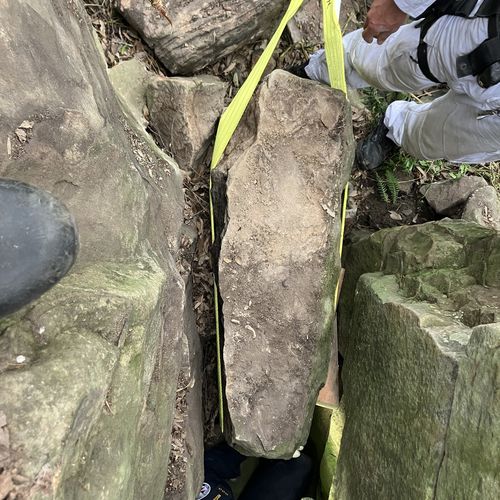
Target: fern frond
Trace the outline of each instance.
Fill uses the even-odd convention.
[[[390,199],[393,205],[396,203],[399,192],[399,184],[393,170],[389,169],[385,169],[385,177],[387,190],[390,196]]]
[[[382,200],[383,201],[388,204],[389,202],[389,198],[388,191],[385,178],[384,178],[377,173],[379,172],[375,172],[375,176],[378,189],[379,195]]]

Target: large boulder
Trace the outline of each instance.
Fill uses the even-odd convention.
[[[351,245],[346,254],[346,280],[340,310],[342,321],[343,382],[346,419],[336,477],[336,499],[363,498],[378,499],[393,498],[421,499],[426,498],[496,498],[500,495],[499,470],[500,401],[493,388],[498,385],[500,329],[500,234],[472,223],[445,220],[440,222],[380,231]]]
[[[343,355],[347,355],[351,330],[350,323],[354,313],[353,306],[357,283],[360,276],[366,273],[381,272],[405,277],[421,299],[441,304],[451,300],[451,308],[460,303],[467,325],[498,321],[497,310],[500,304],[494,295],[490,296],[486,287],[495,286],[500,278],[500,252],[499,233],[489,228],[482,227],[474,223],[457,220],[444,219],[444,220],[416,226],[403,226],[379,231],[369,235],[355,232],[352,244],[346,245],[343,261],[346,270],[339,307],[339,350]],[[486,254],[490,265],[486,267],[483,261]],[[474,257],[472,249],[477,249]]]
[[[350,173],[353,144],[349,105],[342,94],[318,83],[296,77],[278,69],[272,73],[259,88],[228,149],[228,154],[214,172],[214,191],[216,195],[217,233],[223,235],[219,260],[219,282],[224,320],[224,359],[227,407],[230,419],[228,438],[238,448],[248,454],[272,458],[289,457],[306,441],[318,392],[326,377],[331,345],[334,294],[340,268],[338,258],[341,193]]]
[[[3,4],[0,14],[2,29],[0,100],[0,174],[42,187],[64,202],[74,216],[80,233],[80,253],[72,272],[44,296],[17,313],[0,320],[0,399],[1,455],[0,484],[9,486],[7,493],[20,498],[93,499],[162,499],[167,479],[167,467],[185,327],[184,312],[190,305],[176,262],[183,216],[182,178],[175,163],[157,150],[152,142],[127,123],[115,97],[85,13],[79,2],[35,0],[28,2],[16,0]],[[15,132],[26,120],[31,124],[23,135]]]
[[[218,2],[208,2],[204,0],[178,0],[170,1],[166,9],[162,1],[140,0],[119,0],[118,5],[121,12],[125,17],[139,32],[144,40],[154,49],[155,53],[169,71],[175,74],[189,75],[213,63],[220,58],[233,52],[238,48],[272,34],[272,29],[277,23],[280,15],[287,3],[285,0],[226,0],[223,6]]]

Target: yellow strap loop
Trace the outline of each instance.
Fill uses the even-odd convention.
[[[241,119],[248,104],[252,97],[257,86],[260,81],[265,70],[287,24],[291,20],[302,4],[304,0],[291,0],[289,6],[276,31],[252,70],[249,75],[228,107],[222,115],[219,124],[215,141],[211,165],[211,169],[215,168],[220,160],[229,142]]]

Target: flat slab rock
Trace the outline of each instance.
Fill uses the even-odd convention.
[[[351,169],[353,142],[348,103],[341,94],[315,82],[301,79],[279,69],[272,73],[260,87],[228,149],[229,153],[215,172],[216,193],[227,176],[227,218],[219,258],[219,282],[224,314],[224,358],[227,406],[231,423],[228,437],[237,448],[248,454],[272,458],[288,457],[306,441],[318,392],[326,377],[332,331],[333,297],[339,270],[338,258],[340,198]]]
[[[170,0],[166,9],[163,2],[153,2],[149,0],[118,0],[118,6],[122,14],[139,32],[144,40],[154,49],[155,53],[169,71],[175,74],[189,75],[213,63],[220,58],[233,52],[240,47],[265,36],[269,36],[281,13],[288,3],[284,0],[227,0],[223,2],[200,0]]]

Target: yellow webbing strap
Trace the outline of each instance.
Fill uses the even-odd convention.
[[[331,86],[342,90],[347,94],[344,63],[344,56],[341,30],[337,15],[334,10],[334,0],[323,0],[324,37],[325,43],[325,52]],[[334,480],[344,422],[344,415],[342,406],[331,409],[329,430],[320,464],[320,489],[324,499],[334,500]],[[339,259],[341,260],[343,249],[346,216],[349,193],[348,184],[346,184],[343,195],[339,249]],[[340,293],[340,277],[336,286],[334,301],[334,309],[336,314]],[[337,0],[339,6],[341,0]]]
[[[340,239],[339,244],[339,255],[340,265],[342,268],[341,258],[342,258],[344,238],[345,227],[347,206],[349,195],[349,184],[346,184],[344,191],[343,197],[341,217]],[[340,292],[341,276],[338,278],[335,293],[334,311],[336,312],[339,300]]]
[[[323,16],[323,32],[326,58],[331,88],[342,90],[347,95],[347,90],[344,65],[344,55],[341,30],[337,14],[335,8],[336,0],[322,0]]]
[[[228,107],[222,115],[219,124],[215,141],[211,165],[211,169],[215,168],[220,160],[228,144],[242,117],[247,106],[253,95],[255,90],[288,22],[291,20],[302,4],[304,0],[291,0],[289,6],[276,31],[247,78]]]
[[[276,31],[260,57],[236,95],[222,115],[217,130],[211,162],[211,170],[216,168],[248,105],[288,22],[292,19],[302,5],[304,0],[290,0],[289,6]],[[331,86],[346,92],[341,31],[334,8],[336,0],[322,0],[323,6],[323,21],[325,37],[325,48],[329,70]],[[214,279],[214,300],[216,331],[217,371],[219,398],[220,423],[222,432],[224,431],[224,403],[223,390],[221,340],[219,322],[218,288]],[[215,228],[212,195],[212,181],[210,177],[209,186],[210,193],[209,197],[211,229],[211,241],[215,243]]]

